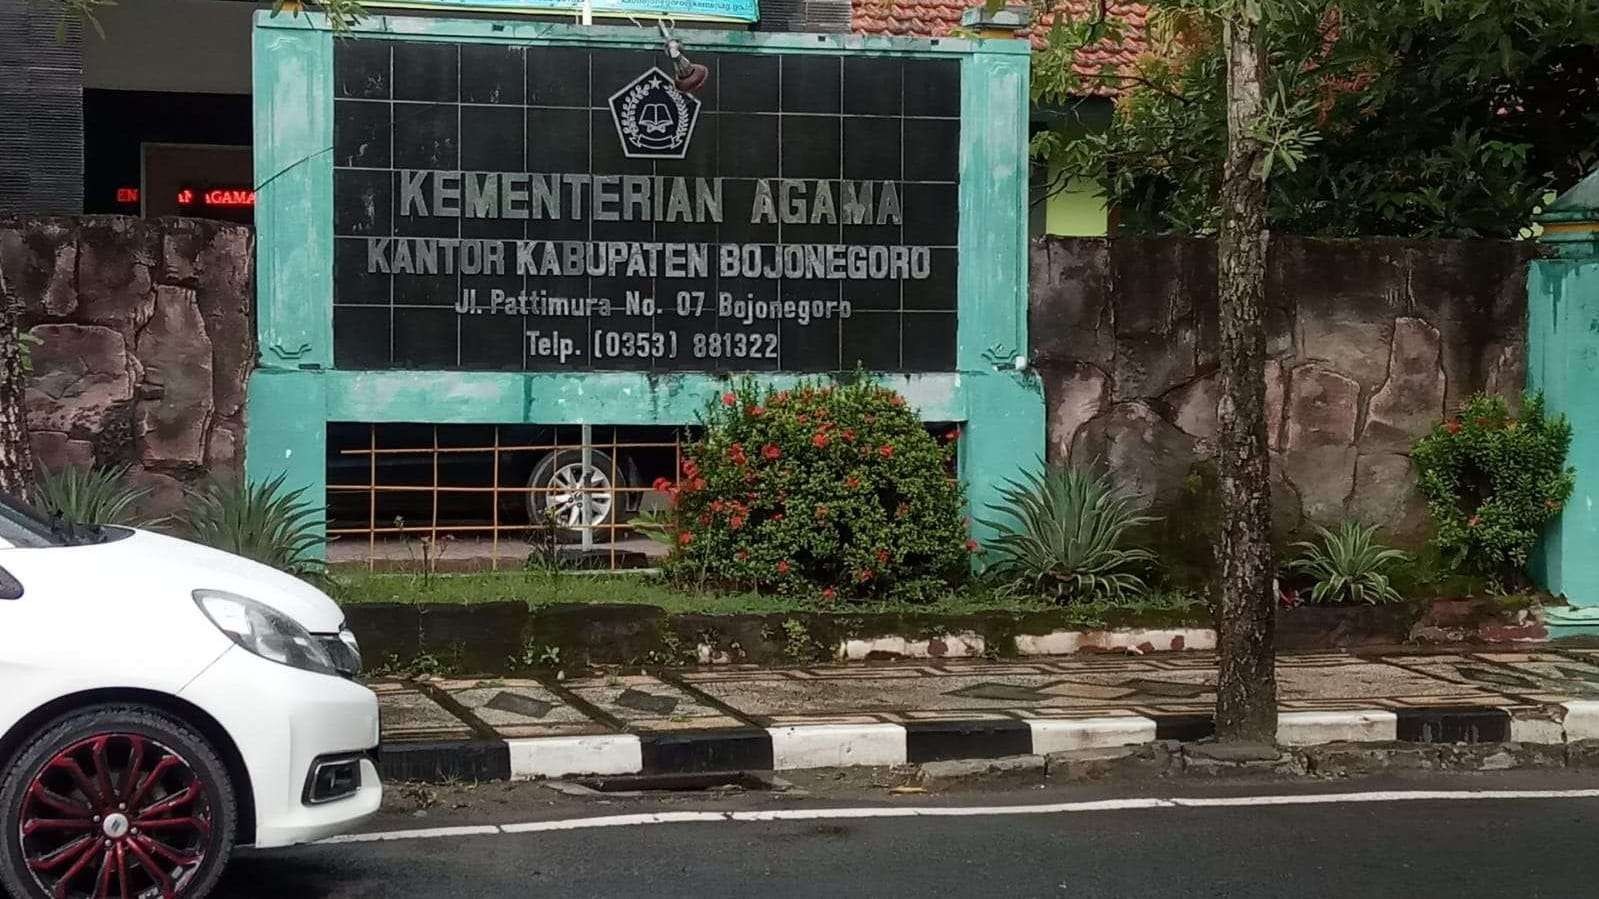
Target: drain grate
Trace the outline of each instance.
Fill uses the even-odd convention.
[[[734,772],[627,775],[570,778],[561,782],[569,788],[567,792],[588,792],[612,795],[678,792],[765,792],[786,791],[790,785],[786,782],[762,772]]]

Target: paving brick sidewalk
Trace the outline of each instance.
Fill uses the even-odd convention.
[[[1021,661],[906,662],[781,668],[723,667],[569,679],[452,679],[374,682],[382,702],[385,774],[415,779],[520,777],[815,767],[993,757],[1205,737],[1212,729],[1216,659],[1212,653],[1178,652],[1140,656],[1088,655]],[[1281,743],[1302,745],[1341,741],[1495,742],[1557,743],[1599,737],[1599,650],[1538,648],[1520,651],[1364,655],[1334,652],[1284,654],[1278,659]]]

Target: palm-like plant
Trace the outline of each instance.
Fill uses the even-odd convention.
[[[199,490],[191,492],[186,523],[191,537],[198,542],[245,557],[296,575],[315,575],[323,572],[324,564],[313,555],[313,550],[324,542],[320,531],[321,511],[304,498],[304,489],[284,492],[284,476],[280,475],[264,482],[247,483],[219,480],[208,481]]]
[[[147,527],[160,523],[160,519],[144,515],[138,511],[138,505],[150,493],[148,489],[131,484],[127,479],[128,465],[114,467],[84,467],[70,466],[57,471],[45,471],[38,480],[36,494],[41,511],[83,525],[121,525],[133,527]]]
[[[1341,602],[1376,604],[1402,601],[1402,597],[1392,585],[1387,571],[1390,566],[1410,560],[1408,554],[1386,546],[1376,539],[1377,526],[1365,527],[1353,522],[1344,522],[1335,533],[1317,525],[1320,542],[1301,541],[1294,544],[1301,554],[1286,566],[1289,571],[1305,575],[1315,580],[1310,594],[1312,603]]]
[[[1154,561],[1154,555],[1145,549],[1124,546],[1129,531],[1155,519],[1139,514],[1131,499],[1115,487],[1109,476],[1069,467],[1052,467],[1007,483],[1001,492],[1002,502],[989,507],[1010,517],[1008,522],[982,522],[1000,533],[985,547],[993,560],[988,570],[1008,593],[1033,593],[1060,602],[1094,599],[1118,599],[1147,589],[1137,570]]]

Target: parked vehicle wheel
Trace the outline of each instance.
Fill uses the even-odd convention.
[[[15,897],[207,896],[226,867],[237,834],[237,801],[225,767],[209,743],[185,724],[157,710],[141,706],[109,705],[88,708],[63,717],[29,742],[0,782],[0,886]]]
[[[529,521],[537,527],[549,521],[563,528],[576,530],[586,525],[599,527],[611,524],[619,516],[621,498],[615,489],[626,485],[626,471],[604,452],[591,450],[586,465],[581,450],[561,450],[548,454],[540,460],[529,478],[529,486],[534,489],[528,496]]]

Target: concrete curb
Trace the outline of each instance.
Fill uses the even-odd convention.
[[[1028,756],[1144,745],[1163,740],[1197,741],[1213,734],[1213,722],[1206,716],[1148,716],[1132,714],[1072,719],[999,719],[943,722],[828,724],[676,732],[389,744],[381,748],[380,765],[385,778],[405,780],[513,780],[591,775],[668,774],[896,765]],[[1279,718],[1278,743],[1284,748],[1359,743],[1477,744],[1511,741],[1545,746],[1599,739],[1599,701],[1573,701],[1543,707],[1543,716],[1515,718],[1502,708],[1454,707],[1283,712]]]

